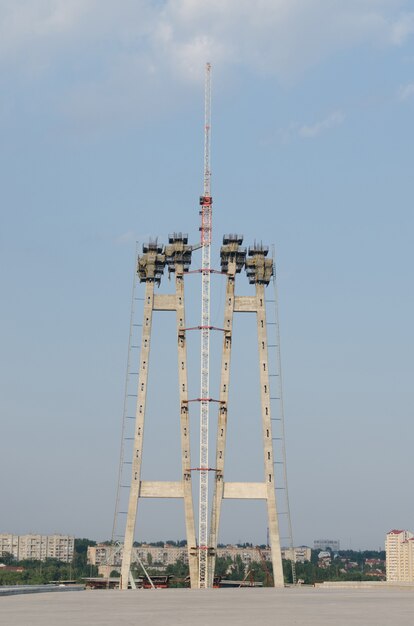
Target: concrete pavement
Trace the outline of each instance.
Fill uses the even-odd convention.
[[[402,589],[326,589],[301,587],[282,589],[176,590],[86,591],[77,593],[26,595],[0,598],[0,625],[5,626],[179,626],[346,626],[411,626],[414,622],[414,592],[412,588]]]

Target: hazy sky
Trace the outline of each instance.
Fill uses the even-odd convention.
[[[310,544],[316,537],[339,538],[344,547],[378,547],[391,527],[414,529],[412,486],[414,307],[413,284],[414,12],[410,0],[209,0],[19,0],[0,0],[0,128],[1,432],[0,491],[2,532],[66,532],[98,539],[110,537],[116,485],[135,242],[157,234],[162,242],[172,230],[187,231],[192,242],[198,240],[198,197],[202,189],[204,62],[213,63],[213,119],[212,150],[215,242],[218,246],[223,232],[243,232],[246,244],[258,240],[276,244],[290,489],[295,542]],[[153,348],[143,478],[179,477],[174,318],[156,318],[160,335]],[[254,402],[256,356],[253,320],[237,320],[229,433],[227,478],[261,480],[262,460],[247,443],[260,443],[260,429]],[[225,502],[221,541],[266,541],[265,509],[257,504]],[[136,539],[180,538],[185,535],[180,505],[145,502]],[[199,277],[188,279],[188,321],[199,323]],[[199,336],[194,334],[188,343],[192,364],[191,393],[197,395]],[[212,318],[220,326],[224,283],[214,277]],[[213,340],[212,387],[217,384],[220,339]],[[196,463],[198,406],[191,413]],[[247,289],[244,278],[239,293]]]

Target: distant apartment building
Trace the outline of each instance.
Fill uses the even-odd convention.
[[[267,548],[259,549],[250,546],[242,547],[229,544],[229,545],[222,547],[218,547],[216,550],[216,554],[218,558],[229,558],[234,561],[239,556],[243,563],[246,566],[253,562],[259,562],[263,559],[267,561],[271,560],[270,550]]]
[[[394,529],[387,533],[385,545],[386,555],[386,579],[390,582],[414,582],[414,534],[406,530],[398,530]]]
[[[188,561],[187,547],[180,547],[172,546],[167,544],[163,547],[153,546],[144,544],[133,548],[133,561],[138,562],[138,558],[146,565],[160,566],[165,567],[170,564],[174,564],[177,560],[181,560],[186,564]],[[263,559],[270,561],[271,559],[270,548],[264,548],[260,550],[254,547],[243,547],[232,545],[217,548],[216,553],[218,558],[229,558],[234,561],[239,556],[245,566],[253,562],[259,562]],[[114,546],[102,544],[88,547],[87,554],[88,563],[97,566],[105,565],[120,566],[122,559],[122,546]],[[292,555],[295,562],[303,562],[311,559],[311,549],[305,546],[292,548],[282,548],[282,558],[284,558],[292,560]]]
[[[329,550],[329,549],[333,552],[338,552],[340,549],[340,542],[339,540],[327,539],[316,539],[318,540],[314,540],[314,550],[323,551]]]
[[[188,555],[186,547],[181,547],[171,546],[167,544],[163,547],[153,546],[146,544],[142,544],[141,546],[133,548],[133,555],[132,560],[136,562],[140,559],[145,565],[150,565],[162,567],[172,564],[181,559],[184,563],[188,563]],[[106,565],[120,566],[122,559],[122,547],[99,544],[96,546],[89,546],[87,553],[88,563],[99,566]],[[231,545],[217,548],[216,554],[220,558],[229,558],[233,561],[239,556],[244,564],[247,565],[253,561],[261,561],[262,557],[256,548],[248,547],[245,548]],[[265,560],[270,560],[270,554],[268,549],[264,549],[260,551]]]
[[[303,563],[311,560],[311,548],[306,546],[297,546],[299,547],[287,548],[281,548],[282,559],[292,560],[296,563]]]
[[[37,535],[33,534],[23,535],[17,535],[4,533],[0,535],[0,556],[6,553],[12,554],[15,559],[19,561],[24,560],[37,560],[44,561],[48,558],[56,559],[64,562],[68,562],[72,561],[74,553],[74,537],[70,536],[57,534],[53,535]]]
[[[3,554],[12,554],[15,560],[18,560],[19,550],[19,536],[11,534],[5,534],[0,534],[0,556],[3,556]]]
[[[162,547],[144,544],[133,548],[132,558],[132,562],[138,562],[139,559],[146,565],[162,566],[165,567],[170,564],[174,564],[178,560],[183,560],[186,564],[188,560],[187,548],[167,545]],[[88,546],[87,553],[87,560],[89,564],[98,566],[103,565],[107,565],[120,566],[122,561],[122,554],[123,550],[122,546],[101,544],[94,546]]]

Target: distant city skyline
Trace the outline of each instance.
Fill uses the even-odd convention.
[[[2,530],[19,534],[56,532],[99,540],[110,539],[115,498],[135,241],[143,242],[153,235],[165,243],[169,232],[188,232],[190,244],[199,241],[198,199],[203,187],[203,69],[208,59],[214,67],[212,123],[213,262],[218,268],[220,239],[224,233],[241,232],[247,244],[257,241],[276,246],[289,484],[295,545],[311,545],[316,537],[337,537],[342,547],[378,549],[390,528],[408,528],[414,516],[409,466],[414,425],[413,243],[412,176],[414,157],[414,11],[409,0],[363,0],[358,3],[309,0],[306,5],[280,0],[253,4],[231,0],[222,4],[178,1],[134,3],[63,3],[56,0],[4,1],[0,8],[0,138],[2,183],[0,243],[1,324],[0,397],[2,452],[0,459]],[[143,477],[157,481],[179,471],[176,382],[169,374],[177,364],[174,346],[164,350],[163,337],[172,331],[166,325],[152,346],[150,368],[163,368],[165,387],[150,386]],[[228,441],[229,480],[261,479],[260,444],[256,380],[251,381],[248,361],[256,358],[254,340],[234,351]],[[266,514],[261,503],[236,502],[231,511],[224,506],[220,542],[266,543]],[[135,539],[151,541],[161,537],[184,537],[184,518],[179,504],[144,503]],[[223,287],[219,277],[212,278],[212,322],[220,327],[223,317]],[[187,284],[188,324],[199,323],[199,284],[195,278]],[[198,394],[199,336],[189,346],[190,394]],[[212,340],[212,393],[218,384],[220,345]],[[250,320],[240,320],[233,329],[237,337],[249,336]],[[193,449],[197,449],[198,411],[190,412]],[[212,416],[213,443],[216,416]]]
[[[358,548],[352,547],[352,540],[349,540],[349,544],[341,545],[341,541],[337,540],[324,540],[316,539],[312,540],[308,543],[303,543],[295,542],[295,548],[306,547],[313,550],[323,550],[329,547],[332,551],[351,550],[361,551],[366,550],[374,550],[385,551],[386,536],[382,546],[374,547],[363,546]],[[15,532],[0,532],[0,556],[2,551],[2,546],[9,542],[15,538],[17,542],[19,537],[37,537],[46,539],[46,535],[34,532],[17,535]],[[135,539],[140,543],[149,545],[160,542],[167,543],[171,541],[177,543],[186,541],[184,536],[173,538],[160,537],[148,539]],[[259,545],[267,545],[267,540],[255,542],[248,538],[242,539],[239,538],[225,542],[219,542],[220,545],[240,545],[244,544]],[[71,539],[88,539],[95,542],[99,545],[104,543],[110,541],[110,537],[83,536],[73,535]],[[49,537],[66,537],[61,532],[54,532]],[[282,547],[285,551],[290,549],[286,543],[282,543]],[[325,547],[320,547],[323,543]],[[333,548],[330,544],[335,544]]]

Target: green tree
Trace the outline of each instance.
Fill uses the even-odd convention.
[[[233,561],[230,557],[216,557],[215,570],[215,575],[225,577],[227,574],[227,572]]]
[[[270,578],[270,567],[268,567],[267,573],[262,563],[256,561],[252,561],[249,566],[249,575],[247,579],[248,581],[250,577],[255,582],[261,582],[265,587],[269,583],[268,579]],[[270,562],[268,565],[271,566]]]
[[[0,563],[2,563],[5,565],[12,565],[14,562],[15,561],[14,556],[12,553],[8,552],[3,552],[3,553],[0,557]]]
[[[189,569],[188,564],[184,563],[183,559],[179,559],[173,564],[169,564],[166,569],[166,573],[182,579],[186,578],[189,574]]]
[[[73,564],[75,569],[79,569],[84,570],[87,565],[87,548],[90,546],[95,546],[97,542],[86,538],[75,538],[74,547],[74,553]]]
[[[243,579],[245,575],[245,567],[240,555],[237,555],[232,566],[232,570],[229,576],[230,581],[231,580],[243,580]]]

